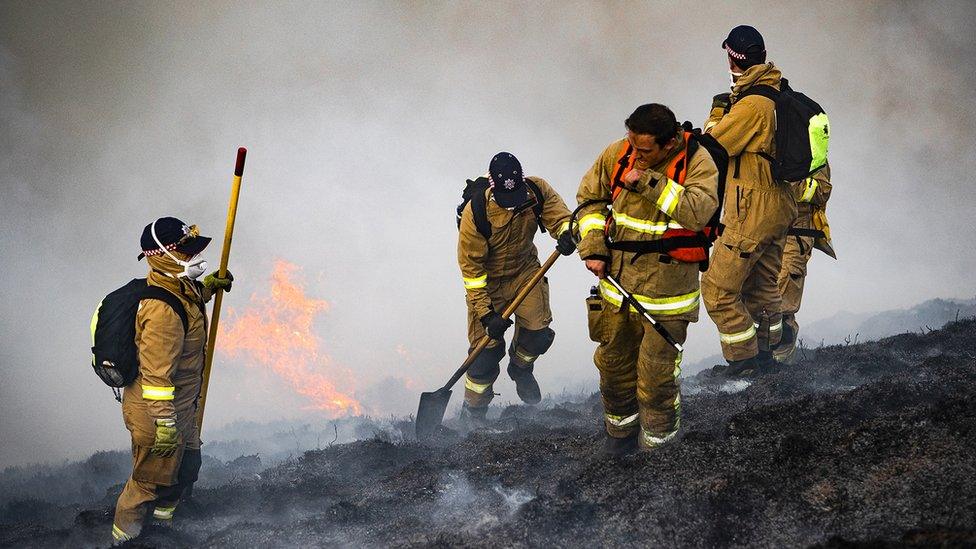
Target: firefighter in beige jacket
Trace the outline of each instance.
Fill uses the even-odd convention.
[[[809,177],[790,185],[797,203],[798,215],[787,234],[778,281],[782,302],[783,333],[779,344],[772,349],[773,357],[777,362],[789,364],[793,362],[798,341],[799,327],[796,316],[800,309],[807,271],[807,266],[814,249],[819,249],[831,257],[836,258],[830,239],[830,231],[825,212],[826,204],[829,199],[832,189],[829,166],[825,166]]]
[[[765,85],[779,90],[781,73],[773,64],[765,62],[765,50],[761,35],[751,27],[742,26],[734,28],[723,45],[728,53],[734,86],[728,99],[717,96],[705,128],[726,150],[730,158],[722,217],[723,230],[715,244],[709,268],[702,278],[702,297],[709,314],[718,328],[724,356],[729,363],[726,372],[731,375],[749,375],[772,364],[771,348],[779,342],[782,330],[782,311],[781,296],[777,286],[786,234],[796,216],[796,205],[789,187],[773,181],[770,163],[764,156],[774,156],[775,106],[773,100],[757,95],[739,96],[752,86]]]
[[[164,217],[146,226],[140,243],[150,268],[146,283],[166,289],[178,298],[186,312],[187,326],[185,332],[181,316],[168,303],[153,299],[142,299],[136,317],[136,343],[140,370],[134,382],[124,389],[122,410],[124,423],[131,434],[133,462],[132,473],[118,499],[113,526],[113,538],[122,543],[140,534],[146,514],[152,506],[154,519],[171,520],[184,487],[195,479],[199,468],[200,437],[196,427],[197,401],[200,393],[207,334],[205,304],[216,289],[230,290],[232,277],[218,278],[214,272],[201,283],[196,280],[206,269],[206,263],[199,255],[212,239],[198,235],[197,229],[171,217]]]
[[[688,324],[699,319],[699,270],[708,256],[704,245],[688,245],[712,218],[718,204],[718,171],[709,153],[688,133],[681,131],[671,110],[660,104],[639,106],[626,122],[627,138],[610,143],[583,178],[578,191],[580,254],[589,270],[600,278],[595,295],[588,299],[589,337],[599,344],[593,359],[600,374],[600,385],[607,435],[606,452],[621,455],[640,447],[648,450],[672,439],[678,431],[680,418],[680,355],[632,307],[625,305],[619,292],[603,278],[610,273],[680,343],[684,343]]]
[[[575,245],[567,230],[571,213],[562,199],[544,179],[524,176],[519,161],[509,153],[503,152],[495,155],[490,164],[485,189],[476,193],[461,211],[457,255],[466,294],[469,344],[472,349],[486,333],[493,339],[471,366],[466,375],[463,416],[476,425],[483,423],[487,408],[494,395],[493,384],[500,372],[499,363],[505,354],[503,335],[512,322],[502,318],[501,313],[514,299],[519,291],[540,267],[537,250],[533,242],[534,234],[542,228],[558,239],[558,248],[565,256],[576,250]],[[516,330],[508,352],[510,359],[507,372],[516,383],[517,395],[531,405],[540,401],[541,393],[533,374],[535,360],[550,348],[555,334],[549,326],[552,320],[549,302],[548,280],[543,279],[515,311]]]

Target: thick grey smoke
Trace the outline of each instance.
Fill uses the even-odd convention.
[[[637,104],[666,102],[680,117],[702,122],[712,95],[727,88],[726,60],[718,45],[733,25],[748,22],[763,31],[771,57],[798,88],[819,100],[831,115],[835,195],[828,211],[841,260],[814,259],[802,319],[816,320],[846,309],[858,312],[910,305],[932,297],[973,296],[972,173],[976,167],[971,140],[976,103],[976,10],[971,3],[586,3],[138,3],[7,2],[0,6],[0,266],[0,330],[0,465],[61,459],[128,445],[116,404],[87,366],[89,314],[103,295],[146,269],[135,257],[143,224],[160,215],[176,215],[221,237],[234,150],[241,144],[250,149],[232,260],[238,283],[224,304],[242,308],[251,292],[264,292],[276,257],[303,266],[308,293],[333,305],[317,326],[333,359],[355,375],[362,394],[377,393],[374,413],[406,412],[416,405],[416,393],[442,384],[466,351],[464,296],[456,265],[453,211],[465,178],[483,172],[492,153],[514,151],[529,172],[546,178],[571,202],[581,175],[608,142],[622,135],[622,121]],[[592,279],[575,258],[562,259],[550,275],[557,341],[538,369],[543,388],[555,392],[595,380],[582,303]],[[267,373],[222,359],[217,365],[207,424],[215,427],[237,419],[316,418],[284,384]],[[716,332],[702,310],[703,319],[691,332],[686,361],[717,352]],[[397,392],[374,388],[407,377],[414,385]],[[546,236],[538,238],[543,253],[552,247]],[[216,265],[219,244],[209,252]]]

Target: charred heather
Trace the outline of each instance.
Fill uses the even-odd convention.
[[[976,321],[966,320],[926,334],[907,334],[862,344],[805,350],[800,363],[751,381],[730,382],[704,373],[684,381],[683,416],[680,439],[652,453],[611,459],[603,455],[599,397],[542,409],[509,406],[487,429],[463,437],[447,429],[434,443],[391,442],[380,437],[305,453],[301,458],[197,492],[172,528],[150,527],[133,547],[200,546],[477,546],[781,546],[864,547],[973,546],[976,534]],[[32,521],[31,503],[21,502],[20,511],[0,527],[0,544],[14,547],[107,545],[111,508],[83,510],[71,524],[53,526]],[[77,509],[63,508],[67,517]]]

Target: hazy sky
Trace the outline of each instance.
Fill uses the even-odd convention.
[[[713,95],[729,87],[722,40],[733,25],[751,23],[765,35],[769,55],[796,87],[818,100],[831,115],[834,194],[828,212],[840,261],[815,255],[800,322],[831,316],[840,310],[863,311],[908,306],[932,297],[970,297],[975,295],[972,216],[976,96],[976,5],[969,2],[718,2],[344,3],[32,2],[0,3],[0,335],[0,465],[80,457],[96,449],[128,446],[117,404],[89,367],[89,318],[100,297],[146,270],[135,258],[142,227],[157,216],[176,215],[216,238],[208,254],[216,266],[235,149],[250,148],[231,266],[238,280],[225,305],[245,307],[249,294],[267,292],[273,262],[280,258],[302,266],[308,293],[332,304],[316,325],[326,351],[357,378],[356,386],[379,414],[410,412],[419,391],[437,388],[463,359],[466,348],[464,295],[456,262],[454,211],[465,178],[482,173],[493,153],[508,149],[520,158],[527,173],[544,177],[571,203],[581,176],[607,143],[624,135],[622,121],[639,103],[664,102],[681,118],[702,123]],[[550,275],[557,342],[536,368],[545,391],[595,382],[583,305],[592,278],[575,257],[561,259]],[[319,418],[268,372],[218,359],[207,421],[213,428],[236,419]],[[702,321],[691,330],[686,361],[718,352],[717,335],[703,308]],[[508,380],[497,385],[504,401],[514,392]],[[553,246],[547,235],[538,236],[544,254]]]

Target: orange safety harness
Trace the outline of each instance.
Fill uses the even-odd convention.
[[[662,234],[661,238],[647,241],[610,241],[613,220],[612,216],[607,218],[605,233],[609,248],[613,249],[636,252],[638,256],[647,253],[658,253],[667,254],[674,259],[682,262],[695,263],[707,262],[708,252],[715,227],[707,225],[701,233],[682,228],[669,228]],[[665,175],[670,179],[683,186],[687,176],[688,162],[697,150],[699,145],[691,132],[684,132],[685,146],[667,165]],[[610,185],[611,195],[614,202],[624,189],[622,178],[633,169],[636,158],[633,147],[629,142],[622,148]]]

